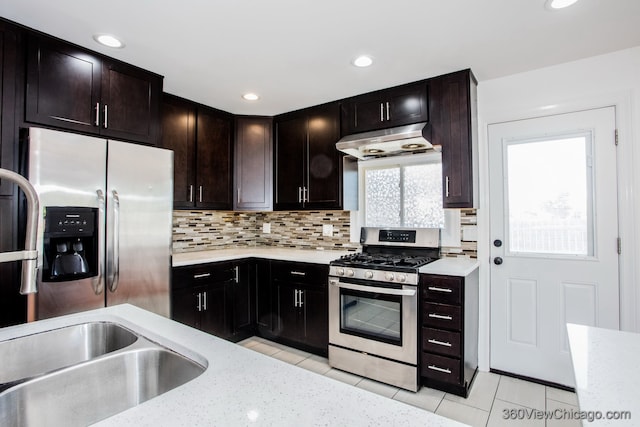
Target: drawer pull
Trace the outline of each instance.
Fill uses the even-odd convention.
[[[451,369],[441,368],[434,365],[428,365],[428,369],[448,374],[451,374]]]
[[[306,273],[304,272],[295,271],[291,271],[290,274],[300,276],[306,276]]]
[[[434,344],[442,346],[451,347],[452,347],[452,344],[448,342],[439,341],[434,339],[429,339],[428,342]]]
[[[439,292],[448,293],[452,293],[453,291],[452,289],[448,288],[443,288],[430,286],[429,288],[428,286],[428,290]]]
[[[195,279],[209,277],[211,276],[211,273],[204,273],[200,274],[197,274],[193,275],[194,280]]]
[[[429,313],[428,316],[429,318],[433,318],[445,320],[452,320],[452,316],[436,314],[437,313]]]

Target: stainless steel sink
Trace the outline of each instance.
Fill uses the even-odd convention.
[[[62,368],[80,363],[126,347],[136,342],[138,336],[129,330],[117,324],[108,322],[91,322],[57,329],[0,342],[0,387],[5,388],[8,383],[40,375]]]
[[[183,356],[148,342],[151,347],[141,343],[144,347],[124,350],[57,371],[16,385],[0,393],[0,426],[85,426],[121,412],[168,391],[195,378],[204,371],[205,367]]]

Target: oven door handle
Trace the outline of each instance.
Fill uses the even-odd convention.
[[[379,287],[366,286],[348,283],[341,282],[336,280],[330,280],[330,284],[336,286],[347,289],[369,292],[388,295],[409,296],[415,296],[417,291],[414,289],[391,289],[387,288]]]

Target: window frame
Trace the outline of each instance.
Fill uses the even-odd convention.
[[[429,163],[442,163],[442,156],[440,151],[431,151],[426,153],[378,158],[358,161],[358,211],[351,213],[351,242],[359,242],[360,227],[366,226],[365,220],[366,218],[365,171],[368,169],[388,167],[399,167],[424,164]],[[461,242],[460,209],[444,209],[445,217],[445,227],[441,229],[441,246],[460,248]]]

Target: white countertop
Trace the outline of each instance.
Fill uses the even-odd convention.
[[[255,257],[267,259],[314,263],[327,264],[343,255],[354,253],[349,251],[291,249],[275,247],[250,247],[246,248],[222,249],[173,254],[172,265],[174,267]],[[457,258],[449,258],[445,257],[420,268],[419,272],[426,274],[436,274],[466,277],[479,266],[477,259]]]
[[[186,384],[96,424],[100,426],[194,426],[198,425],[217,426],[309,426],[314,425],[337,426],[426,426],[464,426],[459,423],[420,409],[342,383],[258,353],[130,305],[116,306],[0,329],[0,341],[55,328],[91,321],[109,321],[119,323],[208,367],[204,373]]]
[[[172,263],[173,268],[174,267],[213,262],[233,260],[252,257],[279,260],[326,264],[342,256],[354,252],[329,250],[316,250],[292,249],[276,247],[248,247],[244,248],[222,249],[181,253],[173,254]]]
[[[636,426],[640,424],[640,399],[638,395],[638,386],[640,382],[640,370],[637,365],[640,358],[640,334],[571,324],[567,326],[580,411],[602,411],[603,419],[582,423],[591,426]],[[613,419],[605,419],[608,411],[631,411],[631,420]]]

